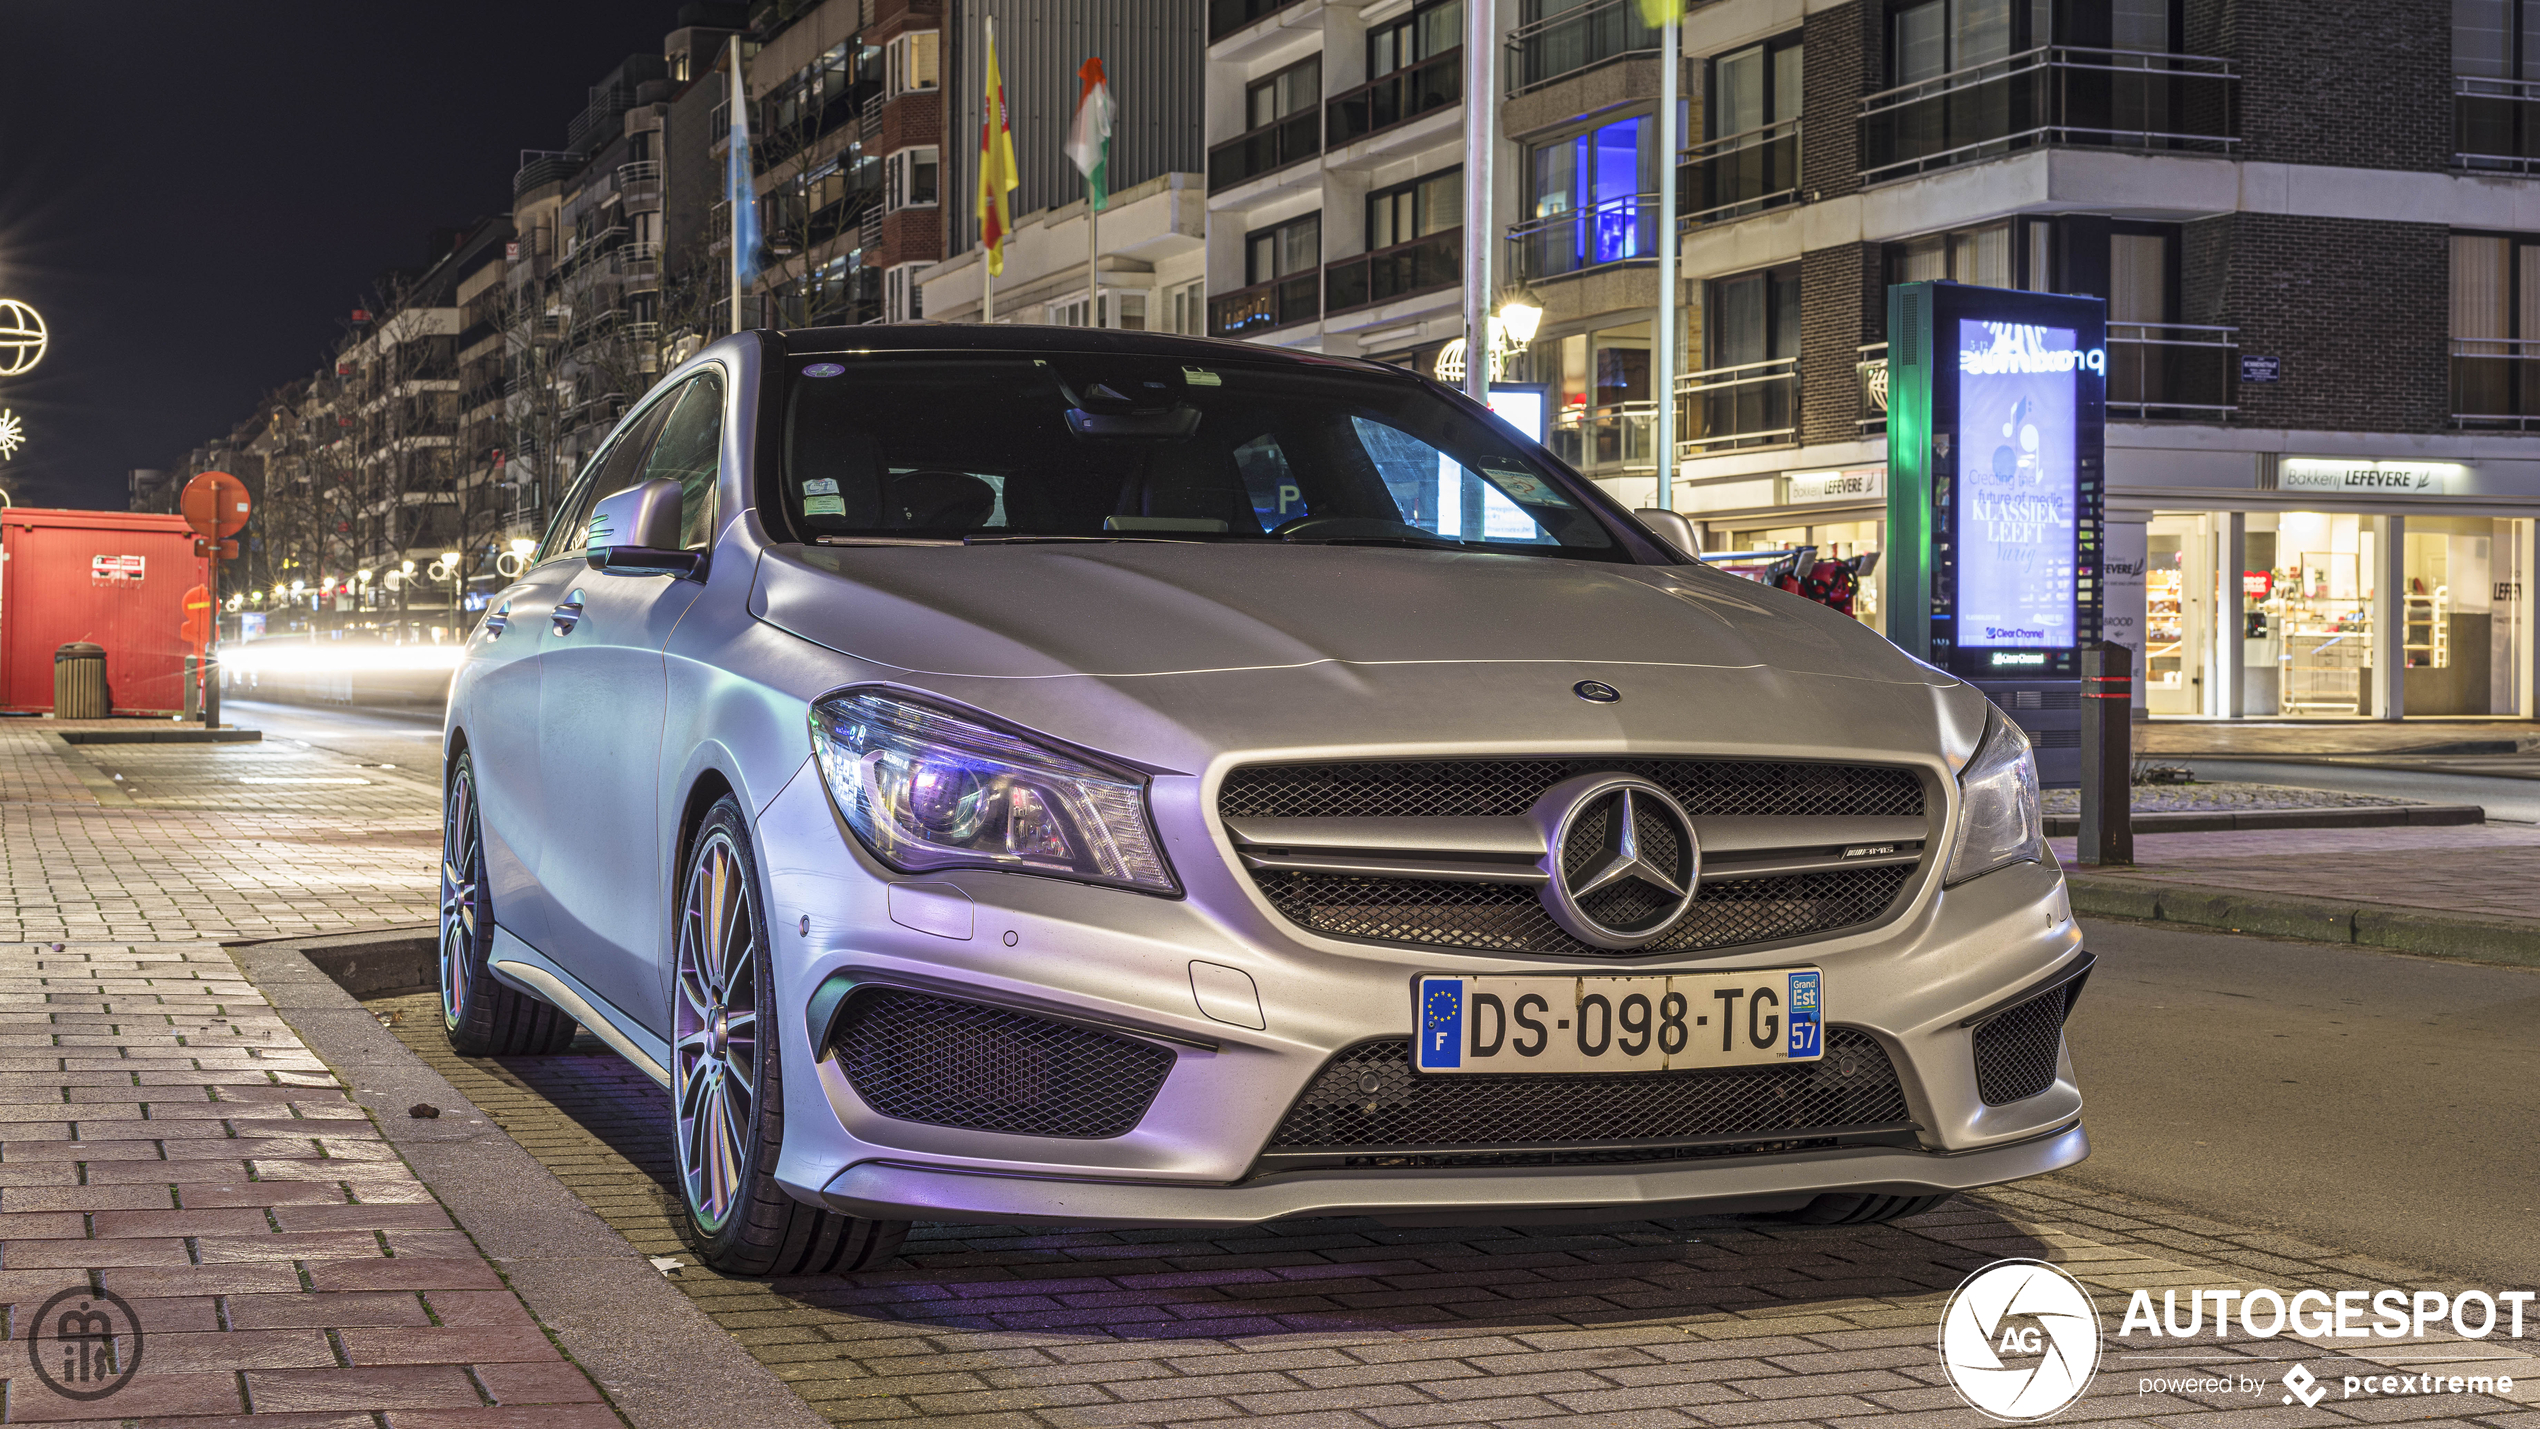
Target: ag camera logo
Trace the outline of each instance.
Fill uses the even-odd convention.
[[[2047,1419],[2076,1401],[2093,1380],[2100,1353],[2100,1320],[2088,1293],[2070,1275],[2044,1262],[2023,1259],[1997,1262],[1970,1276],[1953,1294],[1943,1314],[1939,1338],[1939,1356],[1954,1388],[1971,1408],[2000,1422],[2027,1423]]]

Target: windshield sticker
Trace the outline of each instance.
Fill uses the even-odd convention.
[[[1215,387],[1224,385],[1219,374],[1199,368],[1186,366],[1182,369],[1188,385]]]
[[[845,370],[844,365],[833,362],[820,362],[808,365],[802,371],[803,376],[815,378],[824,378],[842,375]]]
[[[1513,500],[1531,504],[1562,507],[1570,506],[1570,500],[1550,483],[1537,476],[1494,466],[1484,466],[1485,474]]]
[[[839,490],[837,481],[833,479],[813,479],[802,482],[802,491],[805,496],[836,496]]]
[[[842,516],[846,513],[843,499],[838,495],[806,495],[803,507],[806,516]]]

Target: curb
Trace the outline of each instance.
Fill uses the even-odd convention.
[[[2075,913],[2359,946],[2502,965],[2540,967],[2540,920],[2455,914],[2390,905],[2255,894],[2220,887],[2068,873],[2067,884]]]
[[[613,1406],[634,1429],[683,1429],[708,1424],[736,1429],[823,1429],[825,1422],[786,1384],[747,1352],[619,1233],[592,1213],[563,1183],[384,1027],[338,979],[385,990],[435,982],[435,933],[408,927],[371,933],[224,945],[243,973],[371,1116],[382,1134],[564,1350],[606,1392]],[[411,1119],[405,1108],[421,1100],[443,1109],[437,1119]]]
[[[2478,825],[2485,822],[2484,808],[2477,805],[2431,805],[2416,804],[2277,810],[2154,811],[2131,814],[2130,825],[2136,834],[2195,832],[2409,826],[2413,827]],[[2044,816],[2045,834],[2050,837],[2077,837],[2081,821],[2079,815],[2051,814]]]

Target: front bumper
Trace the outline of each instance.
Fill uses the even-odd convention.
[[[821,1189],[817,1200],[838,1213],[878,1218],[1068,1225],[1232,1227],[1295,1217],[1368,1217],[1404,1224],[1647,1219],[1685,1215],[1793,1211],[1824,1192],[1861,1192],[1910,1196],[1962,1191],[2043,1174],[2076,1164],[2090,1154],[2085,1130],[2077,1123],[2046,1136],[1986,1150],[1955,1154],[1870,1148],[1716,1161],[1692,1167],[1290,1173],[1232,1186],[1190,1186],[1124,1181],[1084,1181],[980,1174],[894,1161],[868,1161],[849,1168]]]
[[[2007,1105],[1985,1105],[1978,1089],[1967,1019],[2083,957],[2057,869],[2024,864],[1940,893],[1931,878],[1891,922],[1804,945],[1584,967],[1580,961],[1335,942],[1303,933],[1266,911],[1217,847],[1177,844],[1171,851],[1189,895],[1166,899],[1039,878],[963,869],[909,879],[874,865],[836,818],[816,770],[805,766],[756,819],[776,948],[788,1118],[778,1180],[797,1198],[857,1214],[937,1221],[1236,1225],[1294,1216],[1367,1215],[1411,1220],[1569,1218],[1600,1208],[1644,1215],[1792,1208],[1826,1191],[1938,1194],[2037,1175],[2082,1160],[2081,1097],[2065,1060],[2048,1090]],[[1805,965],[1824,969],[1828,1020],[1874,1036],[1890,1058],[1912,1114],[1914,1146],[1861,1146],[1623,1165],[1289,1170],[1264,1175],[1263,1150],[1298,1097],[1344,1047],[1412,1032],[1412,979],[1421,973],[1560,974]],[[818,990],[838,976],[1123,1030],[1175,1048],[1175,1065],[1134,1130],[1102,1139],[1020,1135],[884,1117],[860,1097],[823,1041]],[[1192,979],[1194,963],[1241,970],[1258,989],[1260,1026],[1239,1025],[1205,1015]],[[1158,801],[1188,800],[1163,829],[1205,827],[1196,780],[1158,781]]]

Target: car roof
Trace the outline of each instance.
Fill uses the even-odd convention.
[[[916,322],[780,330],[775,336],[788,355],[889,351],[973,351],[1037,355],[1056,352],[1147,356],[1197,362],[1245,362],[1348,369],[1356,372],[1400,378],[1417,377],[1406,369],[1369,360],[1299,352],[1267,345],[1183,335],[1044,325]]]

